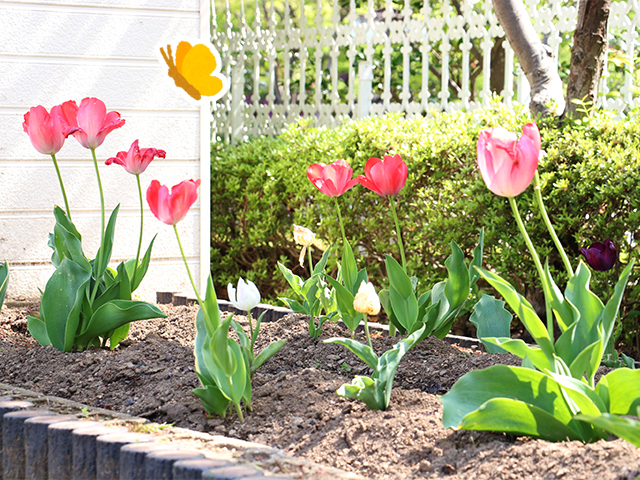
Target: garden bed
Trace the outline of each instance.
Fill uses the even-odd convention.
[[[29,336],[26,326],[26,314],[37,310],[37,304],[2,308],[0,319],[0,381],[16,386],[106,409],[143,417],[152,421],[264,444],[281,449],[286,453],[377,479],[446,478],[458,479],[552,479],[635,479],[640,473],[640,454],[638,449],[621,440],[602,441],[586,446],[578,442],[552,443],[501,434],[444,430],[441,421],[441,405],[437,395],[443,394],[467,371],[499,364],[519,365],[521,360],[508,354],[486,354],[473,349],[459,348],[431,337],[419,344],[403,358],[396,377],[390,408],[385,412],[371,411],[361,402],[338,397],[334,392],[341,384],[350,382],[355,375],[370,375],[369,368],[343,347],[321,343],[324,338],[349,335],[337,324],[324,324],[322,338],[318,340],[309,338],[305,316],[289,315],[277,321],[263,324],[258,340],[259,348],[274,340],[286,337],[287,343],[275,357],[258,370],[254,378],[253,411],[248,413],[244,424],[240,424],[232,412],[226,418],[208,417],[191,390],[199,385],[194,369],[193,348],[195,307],[161,306],[168,318],[133,323],[129,337],[114,351],[94,348],[81,353],[61,353],[51,347],[42,347]],[[378,354],[391,347],[395,340],[385,335],[375,335],[372,342]]]

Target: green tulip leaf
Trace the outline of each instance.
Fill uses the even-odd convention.
[[[630,419],[607,413],[604,413],[600,415],[592,416],[581,414],[576,415],[575,419],[592,424],[593,426],[604,430],[619,437],[640,448],[640,422],[636,420]]]
[[[109,344],[111,350],[115,349],[121,341],[127,338],[130,328],[130,323],[127,323],[115,329],[111,335],[109,335]]]
[[[332,248],[331,244],[325,251],[322,256],[320,261],[314,266],[312,274],[315,275],[319,275],[323,273],[327,263]]]
[[[64,226],[59,223],[55,223],[54,230],[53,240],[58,257],[60,259],[67,257],[78,264],[84,269],[89,272],[91,272],[91,265],[89,261],[85,256],[83,252],[80,240]]]
[[[0,264],[0,307],[3,305],[8,285],[9,277],[9,268],[8,264],[5,259],[4,264]]]
[[[445,294],[450,304],[450,308],[454,310],[464,303],[468,297],[470,292],[469,277],[469,273],[464,260],[464,254],[456,242],[452,241],[450,244],[452,253],[444,262],[448,272],[448,278],[445,287]]]
[[[297,275],[293,274],[293,272],[278,261],[278,267],[286,280],[297,295],[301,295],[301,290],[304,283],[302,279]]]
[[[548,259],[546,260],[544,270],[544,274],[546,281],[549,286],[550,304],[560,329],[563,333],[568,328],[579,318],[580,314],[576,307],[566,300],[553,279],[549,270]]]
[[[530,303],[523,297],[505,280],[496,274],[483,269],[479,269],[480,275],[496,289],[503,297],[507,303],[518,316],[526,328],[546,355],[551,358],[554,352],[554,348],[550,338],[546,327],[537,315]]]
[[[44,322],[39,315],[29,315],[27,318],[27,326],[29,332],[39,344],[43,346],[47,346],[51,344],[50,340],[47,333],[46,326]]]
[[[229,315],[222,323],[218,329],[214,333],[211,339],[211,350],[215,364],[227,377],[233,376],[237,369],[237,359],[227,345],[231,343],[228,338],[229,329],[234,315]],[[230,397],[232,401],[234,399]]]
[[[410,279],[397,261],[387,254],[385,257],[385,263],[390,284],[389,291],[389,298],[392,309],[396,318],[406,331],[410,331],[418,318],[418,302]]]
[[[354,297],[357,292],[360,285],[357,284],[358,276],[358,272],[355,259],[352,248],[349,242],[345,240],[343,252],[341,272],[345,287]]]
[[[628,282],[629,276],[634,266],[634,260],[631,260],[621,274],[618,281],[615,286],[613,294],[602,311],[598,320],[598,321],[602,326],[604,331],[603,344],[608,345],[612,334],[624,292],[626,286]]]
[[[501,338],[483,337],[483,343],[491,344],[505,351],[513,354],[521,358],[530,362],[532,366],[542,371],[552,369],[549,360],[542,350],[536,346],[530,346],[520,339]]]
[[[42,295],[40,313],[46,327],[47,333],[52,345],[58,350],[67,352],[71,351],[75,343],[76,333],[79,325],[82,305],[91,276],[82,266],[68,258],[63,258],[57,268],[48,281],[45,290]]]
[[[192,391],[200,400],[207,413],[212,414],[216,414],[222,418],[226,417],[229,401],[215,384],[207,384],[205,385],[201,377],[201,383],[203,383],[203,388],[194,389]]]
[[[132,292],[136,291],[146,274],[148,269],[151,257],[152,249],[155,240],[157,236],[157,233],[152,239],[143,257],[139,266],[136,266],[135,274],[135,278],[133,278],[132,286],[131,290]]]
[[[347,288],[343,286],[337,281],[328,275],[324,276],[334,289],[336,293],[337,308],[341,319],[351,331],[355,331],[362,319],[362,313],[356,312],[353,307],[354,296]]]
[[[581,260],[575,274],[568,282],[565,291],[565,296],[576,308],[580,315],[573,341],[579,343],[578,349],[581,350],[596,340],[595,335],[595,325],[604,307],[600,299],[589,290],[589,283],[591,278],[591,274],[589,269]]]
[[[482,228],[480,232],[477,246],[473,249],[473,257],[468,269],[469,279],[469,284],[470,288],[474,286],[477,282],[477,280],[481,277],[475,267],[480,268],[482,267],[483,254],[484,234],[484,228]]]
[[[454,385],[448,393],[441,397],[443,408],[443,424],[445,428],[458,428],[467,415],[480,409],[486,402],[499,398],[516,400],[536,407],[546,412],[562,424],[567,425],[571,422],[574,414],[569,407],[564,397],[561,386],[549,376],[538,371],[520,367],[497,365],[481,370],[471,371],[460,378]],[[493,430],[500,431],[503,420],[492,416],[483,423],[487,430]],[[505,421],[510,420],[518,415],[507,408],[497,413],[497,417],[504,417]],[[533,431],[527,434],[539,436]],[[493,421],[497,423],[492,427]],[[477,416],[474,421],[479,421]],[[565,438],[563,433],[560,438]]]
[[[355,340],[347,338],[331,338],[323,341],[326,343],[333,343],[341,345],[347,348],[370,367],[375,371],[378,367],[378,358],[374,351],[367,345],[365,345]]]
[[[258,354],[255,358],[251,366],[251,374],[254,374],[257,369],[276,354],[279,352],[286,342],[285,338],[275,342],[274,342],[269,345]]]
[[[468,320],[475,325],[477,329],[477,338],[481,340],[489,353],[503,353],[505,350],[496,345],[482,340],[486,337],[510,337],[510,325],[513,317],[511,313],[504,308],[505,302],[497,299],[490,295],[484,294],[473,308],[474,311]]]
[[[94,337],[103,336],[107,333],[133,321],[146,319],[159,318],[164,318],[167,316],[156,306],[146,302],[127,300],[113,300],[106,303],[96,310],[83,331],[80,334],[77,339],[78,343],[84,345]]]
[[[116,278],[119,283],[119,299],[124,300],[131,300],[131,294],[132,290],[130,281],[130,277],[126,269],[125,263],[121,262],[117,268],[117,276]]]
[[[212,278],[210,273],[207,279],[207,284],[204,301],[203,302],[203,313],[205,321],[205,325],[209,336],[212,337],[214,333],[220,326],[220,313],[219,306],[217,302],[217,298]]]
[[[525,435],[551,441],[580,440],[579,434],[545,410],[538,407],[516,399],[508,398],[494,398],[489,400],[477,409],[466,415],[458,425],[457,429],[506,432],[517,435]]]
[[[602,377],[600,381],[596,387],[596,391],[603,401],[606,406],[606,412],[621,415],[634,415],[640,405],[640,370],[633,370],[626,368],[619,368]]]
[[[62,226],[74,236],[78,241],[82,240],[81,234],[78,231],[75,226],[67,216],[65,211],[58,206],[54,206],[54,215],[56,222]]]
[[[348,398],[357,399],[363,401],[371,410],[385,410],[384,399],[382,392],[378,385],[380,381],[367,377],[361,376],[357,376],[353,379],[352,384],[344,384],[335,392],[340,396]]]
[[[105,272],[109,263],[112,254],[113,242],[115,231],[115,225],[120,204],[118,204],[113,211],[110,217],[104,233],[104,238],[103,243],[100,247],[96,256],[95,275],[96,278],[100,278]],[[101,263],[97,263],[98,259]]]

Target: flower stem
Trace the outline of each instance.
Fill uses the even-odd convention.
[[[312,259],[311,246],[309,246],[307,251],[309,263],[309,268],[310,276],[314,275],[313,274],[313,266]]]
[[[95,149],[92,148],[91,151],[95,168],[99,190],[100,195],[101,207],[101,246],[102,248],[104,243],[105,229],[105,214],[104,197],[102,185],[98,167],[97,158],[96,159]]]
[[[346,244],[346,238],[344,226],[342,218],[338,200],[337,201],[337,197],[334,197],[337,212],[342,235],[343,239],[343,244]]]
[[[388,196],[391,207],[391,210],[393,215],[397,234],[398,242],[401,258],[403,270],[407,273],[406,270],[406,264],[405,255],[398,218],[396,210],[395,203],[392,196]]]
[[[365,336],[367,340],[368,346],[373,350],[372,344],[369,331],[368,321],[368,317],[366,313],[364,313],[363,316],[365,332]]]
[[[134,266],[133,281],[135,282],[136,275],[140,256],[141,246],[143,235],[143,216],[144,206],[140,179],[139,174],[136,176],[139,195],[140,203],[140,233],[138,246],[136,256],[136,260]]]
[[[182,258],[186,268],[189,278],[198,302],[201,309],[205,311],[202,300],[196,287],[195,282],[189,268],[180,239],[176,225],[174,224],[173,226],[176,238],[178,243]]]
[[[250,331],[250,333],[251,353],[253,354],[254,341],[253,332],[252,317],[250,309],[248,312],[247,310],[247,315]]]
[[[543,268],[538,255],[532,242],[525,228],[518,210],[516,201],[514,197],[508,197],[508,199],[518,226],[533,259],[541,281],[542,283],[545,300],[546,316],[547,328],[549,336],[553,342],[553,319],[549,302],[549,295],[547,283],[545,279]]]
[[[100,247],[97,254],[96,263],[99,267],[102,263],[105,247],[105,214],[104,197],[97,159],[94,148],[90,148],[91,151],[97,179],[99,189],[101,206],[101,240]],[[99,279],[96,270],[96,277],[93,291],[91,297],[90,302],[93,303],[98,289]]]
[[[71,221],[71,217],[70,210],[67,198],[66,193],[61,175],[55,154],[52,153],[51,155],[54,165],[58,178],[62,193],[64,199],[65,207],[68,219]]]
[[[552,225],[545,209],[541,192],[540,178],[538,173],[536,170],[534,177],[534,189],[535,197],[541,212],[541,214],[549,232],[559,252],[570,279],[574,275],[571,264],[563,247]]]

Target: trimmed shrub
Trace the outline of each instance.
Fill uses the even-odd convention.
[[[419,278],[421,292],[446,276],[444,261],[449,254],[449,242],[454,239],[469,257],[476,243],[479,230],[485,227],[485,264],[512,282],[543,314],[544,304],[535,267],[517,228],[507,200],[491,193],[482,182],[476,163],[476,142],[481,129],[499,125],[520,134],[522,125],[532,120],[521,108],[510,109],[497,104],[490,108],[471,112],[439,113],[407,120],[395,115],[349,122],[334,129],[310,128],[307,120],[293,125],[278,138],[257,138],[235,147],[214,143],[212,155],[212,275],[219,287],[242,276],[252,279],[266,298],[273,298],[287,291],[287,284],[275,267],[278,260],[306,278],[309,272],[298,265],[299,246],[293,242],[292,223],[308,227],[328,244],[341,239],[333,200],[313,187],[305,172],[309,164],[346,158],[356,174],[362,174],[367,158],[398,152],[408,164],[409,178],[397,201],[409,272]],[[579,248],[609,238],[613,240],[623,261],[639,255],[634,241],[638,234],[640,199],[640,123],[634,120],[615,121],[603,114],[583,124],[557,125],[549,121],[540,125],[545,156],[539,166],[546,209],[574,266],[581,256]],[[384,284],[384,253],[399,257],[393,221],[387,200],[357,185],[338,199],[348,235],[374,283]],[[519,210],[542,259],[547,258],[559,286],[565,283],[562,264],[533,200],[532,187],[518,197]],[[624,299],[623,310],[629,321],[625,329],[628,344],[640,335],[634,310],[640,310],[639,272],[636,268]],[[603,298],[615,283],[620,266],[609,272],[593,272],[592,290]],[[313,249],[316,261],[323,252]]]

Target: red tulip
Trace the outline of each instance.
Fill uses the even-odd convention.
[[[116,157],[112,157],[106,160],[106,165],[110,165],[113,163],[123,166],[127,172],[135,175],[139,175],[143,173],[151,162],[156,157],[161,158],[165,158],[166,154],[165,150],[160,150],[153,148],[144,148],[140,149],[138,145],[138,140],[135,140],[132,144],[128,152],[124,151],[118,152]]]
[[[71,127],[62,115],[61,106],[54,106],[50,113],[41,105],[31,108],[24,116],[23,129],[29,136],[32,144],[39,153],[46,154],[55,155],[62,147],[66,138],[77,130],[77,127]]]
[[[62,111],[65,118],[69,124],[78,128],[74,135],[81,145],[86,148],[93,149],[97,148],[104,142],[105,138],[111,131],[124,125],[125,120],[121,118],[119,113],[114,111],[107,113],[105,103],[96,98],[84,98],[81,103],[79,108],[75,101],[69,101],[62,104]]]
[[[160,184],[157,180],[153,180],[147,190],[147,201],[153,214],[161,221],[169,225],[174,225],[184,218],[197,198],[197,189],[200,184],[200,179],[196,180],[186,180],[172,187],[171,193],[166,186]]]
[[[610,239],[606,239],[604,243],[598,242],[592,243],[589,248],[580,248],[581,253],[585,256],[586,261],[595,271],[609,271],[615,264],[617,256],[616,247]]]
[[[373,191],[382,197],[397,195],[406,183],[408,172],[407,165],[398,154],[391,156],[384,156],[384,160],[374,157],[370,158],[365,165],[365,175],[359,175],[358,180],[361,185]]]
[[[331,197],[336,197],[340,196],[358,183],[358,178],[352,178],[353,170],[345,160],[340,159],[329,165],[323,163],[313,164],[307,169],[307,175],[311,182],[323,193]]]
[[[541,141],[538,127],[533,122],[523,126],[523,135],[517,141],[517,135],[501,127],[490,128],[481,132],[477,146],[478,163],[483,180],[491,191],[498,195],[506,197],[515,197],[524,191],[532,181],[536,171],[540,155],[540,147]]]

